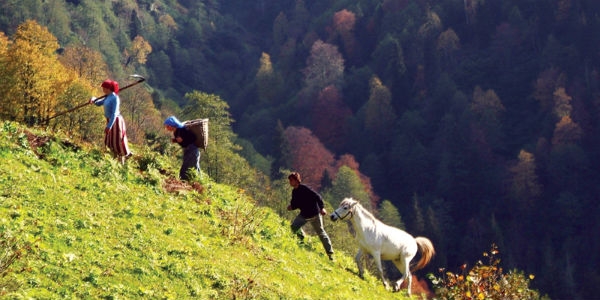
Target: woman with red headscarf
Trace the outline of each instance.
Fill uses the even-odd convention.
[[[105,98],[96,101],[96,98],[92,98],[90,102],[98,106],[104,106],[104,114],[107,120],[107,123],[105,129],[105,136],[104,143],[112,152],[115,157],[123,164],[126,158],[130,157],[133,153],[129,150],[126,132],[126,126],[123,118],[120,113],[120,99],[118,95],[119,88],[117,82],[108,79],[103,82],[101,86],[106,96]]]

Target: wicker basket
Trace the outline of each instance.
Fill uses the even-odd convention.
[[[196,136],[196,140],[195,142],[196,146],[205,150],[206,150],[208,142],[208,127],[209,119],[197,119],[193,120],[185,121],[184,124],[185,127],[193,132]]]

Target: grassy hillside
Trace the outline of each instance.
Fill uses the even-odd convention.
[[[358,279],[352,258],[338,254],[334,262],[328,261],[317,238],[312,236],[306,244],[300,245],[289,231],[289,221],[281,218],[269,208],[255,206],[253,200],[239,189],[214,183],[205,175],[195,189],[168,178],[174,174],[178,163],[176,159],[162,157],[142,149],[136,149],[137,157],[120,166],[103,151],[84,145],[74,144],[67,139],[6,122],[0,125],[0,233],[6,238],[15,237],[19,245],[32,247],[12,265],[7,277],[0,278],[0,283],[13,283],[17,289],[0,291],[8,299],[34,298],[39,299],[73,298],[94,299],[187,299],[404,299],[401,293],[386,292],[374,276],[367,276],[366,280]]]

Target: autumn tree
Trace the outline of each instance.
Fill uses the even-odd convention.
[[[372,138],[372,142],[376,145],[383,145],[390,137],[394,123],[397,117],[392,104],[392,98],[391,91],[387,87],[383,85],[381,81],[378,77],[374,76],[370,82],[370,97],[361,110],[364,110],[364,125],[368,133]]]
[[[436,48],[440,55],[442,61],[447,68],[453,67],[456,63],[456,53],[461,47],[460,43],[460,39],[456,33],[451,27],[438,36]]]
[[[321,181],[326,170],[330,170],[335,161],[332,153],[328,150],[325,147],[313,134],[308,128],[291,126],[286,128],[284,133],[290,148],[291,169],[300,173],[303,177],[303,181],[316,190],[321,189]]]
[[[95,83],[101,82],[108,77],[109,72],[108,67],[104,61],[100,52],[91,48],[82,45],[66,46],[62,53],[58,58],[61,63],[66,67],[76,72],[78,76],[90,82]]]
[[[515,207],[521,209],[530,209],[534,207],[535,201],[541,195],[542,187],[539,181],[536,171],[536,164],[534,155],[522,149],[519,154],[517,163],[509,169],[511,175],[510,182],[510,197],[516,201]]]
[[[7,55],[5,81],[0,88],[4,96],[0,104],[3,117],[19,121],[23,121],[31,125],[36,124],[46,124],[48,119],[54,112],[58,96],[65,90],[69,82],[74,79],[75,74],[66,70],[58,61],[55,52],[58,47],[57,39],[46,28],[33,21],[27,21],[19,26],[13,37],[13,42],[8,50]]]
[[[568,95],[563,87],[560,87],[555,90],[553,94],[554,110],[554,114],[560,119],[566,116],[570,116],[572,111],[572,104],[571,106],[572,97]]]
[[[11,86],[8,81],[12,78],[7,77],[8,73],[7,68],[8,58],[7,53],[8,55],[9,46],[11,42],[8,37],[3,33],[5,32],[0,32],[0,72],[2,80],[0,80],[0,91],[4,94],[7,88]],[[4,108],[0,111],[0,117],[6,117],[3,102],[4,101],[0,101],[0,105]]]
[[[124,58],[125,60],[124,65],[126,69],[132,63],[134,63],[130,68],[134,69],[134,66],[147,64],[148,55],[152,52],[152,47],[149,42],[145,40],[141,35],[137,35],[133,40],[129,49],[124,50]]]
[[[336,151],[343,149],[344,144],[348,131],[348,118],[352,116],[350,108],[343,102],[341,92],[335,87],[331,85],[325,88],[320,92],[316,102],[312,109],[312,126],[314,133],[327,147]]]
[[[574,143],[580,141],[583,135],[583,132],[579,125],[572,120],[570,116],[564,115],[556,125],[553,133],[552,142],[553,145],[558,145]]]
[[[160,113],[155,107],[150,94],[145,89],[138,87],[120,93],[121,103],[121,112],[127,121],[127,131],[128,137],[132,142],[141,144],[145,139],[146,133],[153,133],[155,134],[160,133],[163,127]]]
[[[261,102],[267,104],[276,104],[276,101],[281,97],[282,89],[284,84],[281,76],[275,71],[271,62],[271,59],[269,54],[263,52],[261,55],[259,68],[255,76],[255,82],[260,103]]]
[[[418,33],[420,37],[425,39],[434,36],[438,35],[442,28],[442,22],[440,16],[432,10],[428,10],[426,16],[427,16],[425,22],[418,28]]]
[[[304,81],[306,89],[310,92],[317,92],[330,85],[338,87],[342,84],[344,69],[344,61],[336,46],[317,40],[312,46],[309,57],[307,58],[306,67],[303,71],[304,75]]]
[[[357,42],[353,32],[356,21],[356,14],[346,9],[344,9],[337,12],[333,15],[333,26],[334,30],[341,38],[344,48],[347,57],[352,60],[356,59],[357,52]]]
[[[87,108],[83,108],[64,114],[52,119],[49,124],[53,130],[62,130],[68,133],[72,136],[79,137],[84,140],[98,143],[102,143],[104,135],[103,129],[106,121],[102,113],[91,106]],[[78,105],[86,103],[90,96],[90,91],[94,90],[88,81],[81,78],[71,81],[64,91],[57,97],[56,112],[66,112]]]

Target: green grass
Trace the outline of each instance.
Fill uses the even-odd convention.
[[[17,280],[17,290],[0,290],[0,296],[7,299],[230,299],[405,299],[402,293],[387,292],[374,276],[367,275],[365,280],[358,278],[353,258],[338,253],[334,262],[328,260],[317,237],[311,236],[305,244],[299,244],[289,229],[289,220],[282,218],[269,208],[256,206],[254,200],[240,189],[215,183],[205,176],[200,180],[205,190],[200,194],[192,190],[169,192],[163,187],[168,178],[157,170],[157,165],[168,170],[167,174],[175,174],[178,162],[141,149],[136,151],[138,157],[123,166],[118,165],[109,155],[90,146],[73,144],[67,139],[6,122],[0,125],[0,232],[5,236],[16,236],[22,245],[30,245],[31,249],[11,266],[11,271],[1,280]]]

